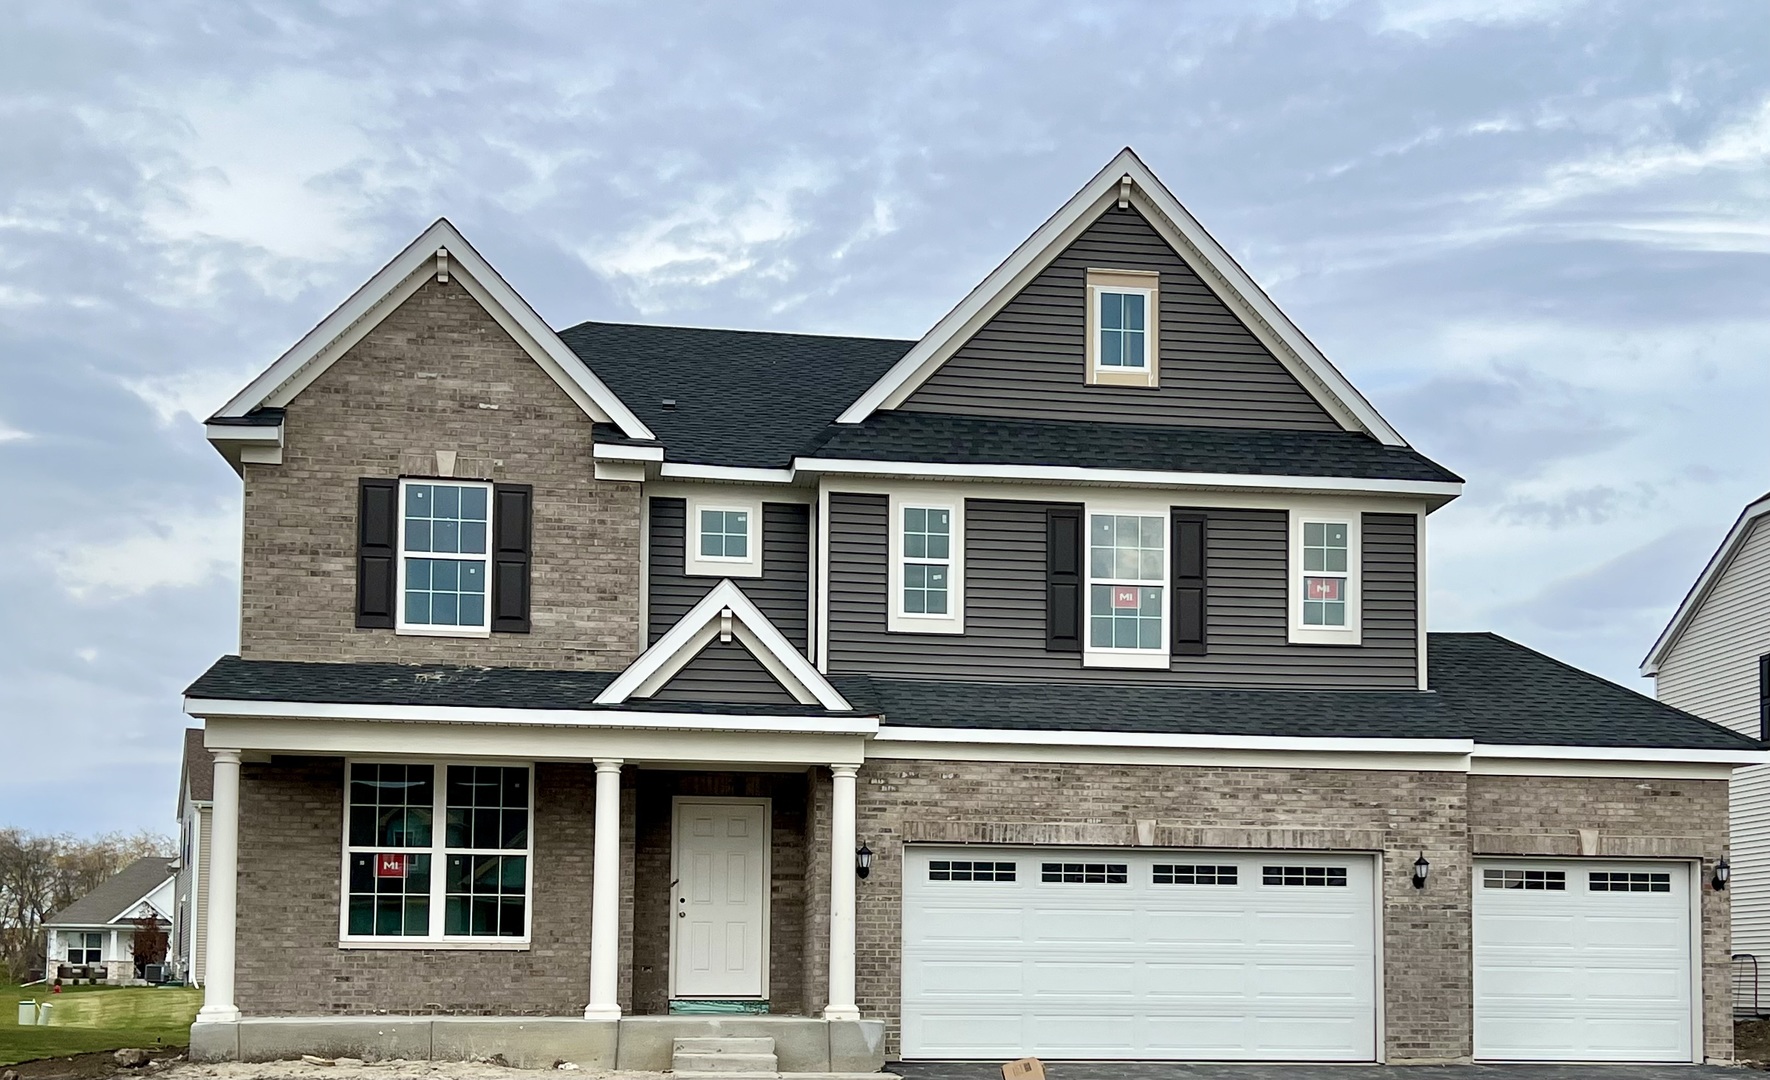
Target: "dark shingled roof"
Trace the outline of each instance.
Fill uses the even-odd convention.
[[[861,715],[881,714],[885,723],[898,726],[1310,737],[1468,739],[1481,743],[1722,750],[1759,749],[1758,741],[1660,703],[1493,634],[1430,634],[1431,691],[1303,691],[1215,689],[1135,683],[993,682],[834,676],[832,681]],[[192,698],[545,709],[591,709],[595,695],[614,677],[610,673],[423,665],[250,661],[224,656],[186,692]],[[728,706],[715,703],[632,703],[628,707],[708,712],[828,715],[815,706]]]
[[[1108,468],[1166,471],[1459,482],[1461,478],[1409,448],[1386,446],[1363,433],[1020,420],[923,413],[882,412],[856,425],[833,425],[810,457],[919,462]]]
[[[56,926],[103,925],[122,914],[173,875],[172,865],[175,860],[162,857],[145,857],[137,860],[87,894],[45,920],[46,925]]]
[[[559,331],[559,336],[665,444],[670,461],[738,467],[787,467],[794,455],[813,445],[831,422],[895,363],[915,342],[901,340],[587,322]],[[665,398],[676,402],[672,410],[663,407]]]

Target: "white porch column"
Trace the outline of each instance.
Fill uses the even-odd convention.
[[[584,1014],[587,1019],[619,1019],[618,986],[620,876],[620,774],[623,762],[619,759],[595,759],[596,785],[594,820],[592,906],[589,1003]]]
[[[198,1022],[237,1022],[241,1015],[234,1001],[238,830],[241,758],[238,750],[216,750],[214,766],[209,887],[209,912],[204,993],[204,1003],[197,1016]]]
[[[833,797],[832,802],[830,920],[831,935],[828,1001],[824,1014],[826,1019],[835,1021],[858,1020],[855,965],[856,959],[856,765],[833,765]]]

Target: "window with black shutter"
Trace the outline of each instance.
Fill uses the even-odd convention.
[[[364,478],[359,481],[359,515],[358,526],[356,627],[361,628],[391,628],[395,625],[397,540],[398,536],[398,484],[397,480]]]
[[[497,484],[494,488],[494,528],[491,632],[524,633],[530,632],[530,594],[532,531],[532,488],[527,485]]]
[[[1047,650],[1055,652],[1081,652],[1082,590],[1082,508],[1078,506],[1051,507],[1047,512]]]
[[[1171,620],[1172,652],[1176,655],[1203,655],[1206,651],[1206,619],[1207,521],[1204,515],[1194,512],[1175,511],[1172,515],[1171,531],[1172,537],[1171,555],[1173,588]]]

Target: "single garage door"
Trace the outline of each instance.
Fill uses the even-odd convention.
[[[1475,1055],[1490,1060],[1577,1061],[1692,1061],[1691,881],[1687,863],[1477,860],[1475,868],[1474,927]]]
[[[1029,1054],[1053,1059],[1373,1060],[1375,1056],[1374,861],[1371,857],[1284,852],[1226,853],[1040,848],[937,848],[916,845],[907,849],[903,933],[903,1053],[906,1058],[1003,1060]]]

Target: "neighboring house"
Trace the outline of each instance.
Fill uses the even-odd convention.
[[[1709,882],[1725,851],[1730,770],[1766,760],[1759,743],[1488,634],[1426,635],[1425,530],[1462,481],[1408,446],[1128,149],[1118,156],[919,341],[592,323],[553,331],[446,220],[432,226],[209,421],[206,434],[244,478],[241,644],[186,692],[214,759],[205,1005],[192,1034],[198,1058],[271,1056],[300,1048],[399,1057],[498,1053],[516,1063],[666,1068],[678,1036],[767,1037],[783,1071],[875,1070],[888,1058],[1385,1060],[1731,1059],[1725,898]]]
[[[1747,505],[1642,663],[1642,674],[1654,678],[1658,699],[1756,738],[1770,738],[1770,493]],[[1742,768],[1733,774],[1731,796],[1731,885],[1732,949],[1761,959],[1759,1005],[1770,1009],[1770,766]]]
[[[46,919],[46,978],[52,983],[63,976],[63,968],[103,967],[105,982],[128,984],[139,978],[134,957],[135,920],[152,918],[166,931],[170,933],[175,902],[175,860],[159,857],[145,857],[136,860],[83,897]]]
[[[169,954],[175,969],[185,982],[200,986],[205,962],[207,859],[212,801],[213,758],[203,745],[203,729],[195,728],[185,730],[177,810],[181,851],[177,865],[176,906]]]

